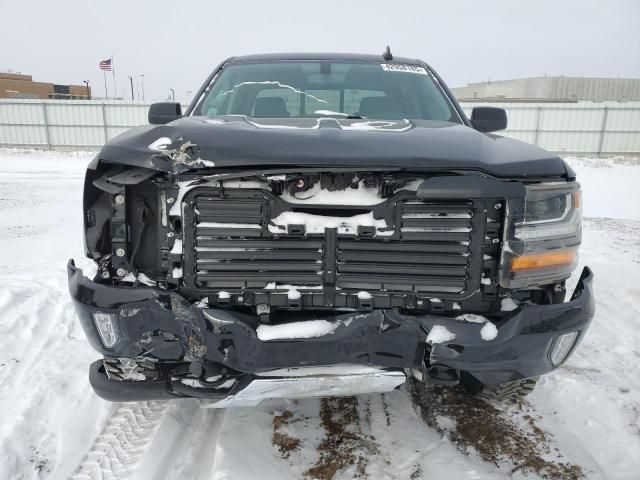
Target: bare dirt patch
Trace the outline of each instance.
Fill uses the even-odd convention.
[[[379,447],[374,437],[364,434],[359,424],[358,401],[355,397],[344,397],[342,398],[326,398],[321,400],[320,416],[322,425],[325,430],[325,435],[317,449],[319,457],[315,464],[304,473],[306,477],[318,480],[332,480],[339,471],[354,466],[355,470],[354,479],[368,479],[366,472],[368,458],[380,454]]]
[[[280,415],[275,415],[272,424],[273,428],[272,441],[272,445],[276,447],[283,458],[288,459],[292,452],[299,450],[302,442],[299,438],[293,436],[287,433],[280,431],[282,427],[296,420],[293,417],[293,413],[287,410],[286,410]]]
[[[434,428],[451,441],[464,453],[475,451],[483,459],[501,468],[510,467],[511,473],[520,472],[534,474],[542,478],[549,479],[577,480],[584,477],[580,466],[560,461],[562,456],[558,449],[551,445],[551,436],[538,427],[526,404],[515,404],[503,411],[478,398],[472,397],[460,388],[446,388],[413,382],[411,392],[414,400],[427,424]]]

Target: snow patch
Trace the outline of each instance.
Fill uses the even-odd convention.
[[[170,252],[172,254],[182,254],[182,240],[180,239],[176,239],[172,248]]]
[[[451,332],[444,326],[438,325],[434,325],[430,331],[427,337],[426,342],[432,344],[438,344],[447,342],[452,340],[457,336]]]
[[[357,215],[350,217],[337,217],[327,216],[298,212],[284,212],[272,219],[268,227],[271,233],[281,233],[288,232],[288,225],[304,225],[307,233],[323,233],[326,228],[336,228],[340,234],[356,234],[359,226],[377,227],[376,236],[382,236],[394,234],[392,230],[386,231],[379,231],[389,228],[384,219],[375,219],[372,212]]]
[[[512,298],[508,297],[501,299],[501,311],[512,311],[518,308],[519,307],[518,303],[513,300]]]
[[[359,291],[357,295],[358,299],[361,300],[369,300],[373,297],[372,296],[369,292],[363,291]]]
[[[486,341],[490,341],[496,338],[498,334],[498,330],[496,326],[492,323],[487,321],[480,331],[481,335],[481,338]]]
[[[209,303],[209,299],[208,297],[204,297],[198,301],[194,304],[195,307],[200,308],[208,308],[209,306],[208,301]]]
[[[302,285],[297,285],[279,284],[276,282],[270,282],[263,288],[266,290],[321,290],[323,287],[320,285],[314,285],[310,286]]]
[[[301,294],[297,289],[296,287],[292,287],[287,291],[287,296],[289,300],[298,300],[301,298]]]
[[[256,331],[259,340],[263,341],[292,339],[313,338],[327,335],[333,333],[341,324],[341,322],[330,322],[326,320],[311,320],[277,325],[260,325]]]
[[[465,321],[471,323],[477,323],[481,324],[487,322],[488,320],[484,317],[480,315],[472,314],[464,314],[457,317],[456,316],[456,320],[461,321]]]
[[[135,275],[132,273],[130,272],[123,276],[121,280],[122,282],[131,283],[135,283],[136,279],[137,279]]]
[[[213,161],[201,159],[199,157],[198,161],[197,159],[193,165],[194,166],[213,167],[215,166],[215,163]]]

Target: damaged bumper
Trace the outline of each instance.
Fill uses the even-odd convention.
[[[330,333],[310,338],[259,340],[257,332],[260,320],[255,316],[219,309],[197,308],[177,293],[149,287],[113,287],[91,282],[70,260],[68,267],[70,292],[83,328],[93,347],[106,357],[148,360],[159,366],[159,377],[154,380],[114,380],[107,375],[102,361],[95,362],[90,368],[90,382],[99,396],[112,401],[129,401],[184,397],[196,397],[210,399],[215,406],[253,405],[266,398],[341,395],[392,390],[404,381],[404,372],[408,369],[420,372],[427,382],[457,384],[461,372],[468,372],[486,386],[540,375],[552,370],[571,353],[584,334],[594,314],[591,270],[585,268],[570,301],[552,305],[522,305],[514,312],[504,312],[490,319],[497,327],[497,335],[489,341],[482,338],[483,325],[435,315],[405,315],[393,310],[375,310],[369,313],[349,313],[322,317],[332,325]],[[110,314],[113,344],[108,348],[96,325],[95,313]],[[443,326],[455,337],[442,343],[427,344],[427,336],[435,325]],[[312,368],[345,365],[377,368],[337,374],[319,373]],[[219,379],[195,386],[174,372],[184,372],[205,378],[214,366]],[[562,335],[575,333],[563,359],[559,363],[552,353]],[[291,378],[282,369],[309,369],[310,374]]]

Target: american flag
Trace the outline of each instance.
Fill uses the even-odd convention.
[[[111,71],[112,69],[112,61],[111,59],[107,59],[107,60],[100,61],[99,66],[100,69],[102,70]]]

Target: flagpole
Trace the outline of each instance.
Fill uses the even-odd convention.
[[[103,70],[104,81],[105,95],[105,100],[108,100],[107,81],[106,78],[106,72],[107,71]]]
[[[113,55],[112,53],[111,59],[112,73],[113,77],[114,91],[114,100],[115,100],[117,93],[117,89],[115,71],[115,67],[113,59]]]

